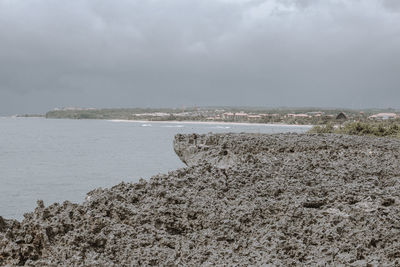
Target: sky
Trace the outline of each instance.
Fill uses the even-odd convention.
[[[400,108],[400,11],[400,0],[133,0],[82,0],[76,1],[58,0],[0,0],[0,115],[31,113],[42,113],[57,107],[171,107],[194,106],[323,107],[345,107],[350,108],[385,107]]]

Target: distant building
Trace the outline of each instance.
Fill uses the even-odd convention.
[[[341,112],[336,116],[336,120],[346,120],[347,118],[346,114],[342,112]]]
[[[301,118],[309,118],[310,116],[306,114],[287,114],[286,117]]]
[[[237,112],[239,113],[235,113],[235,120],[241,121],[249,119],[248,118],[248,114],[243,112]]]
[[[68,111],[78,111],[85,110],[85,109],[77,107],[65,107],[61,110]]]
[[[373,115],[368,118],[371,119],[380,119],[384,120],[397,118],[400,116],[395,113],[379,113],[374,115]]]
[[[249,122],[250,121],[257,121],[261,119],[263,117],[260,115],[248,115]]]
[[[235,114],[230,112],[227,112],[222,114],[223,119],[233,120],[235,116]]]
[[[316,112],[307,112],[308,115],[316,117],[320,117],[325,114],[323,113],[325,112],[318,111]]]
[[[142,117],[167,117],[171,115],[169,113],[155,112],[153,113],[138,113],[132,114],[133,116]]]

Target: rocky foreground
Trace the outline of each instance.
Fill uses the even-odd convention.
[[[210,135],[176,135],[174,144],[175,152],[189,167],[135,183],[122,183],[110,189],[98,189],[89,193],[83,205],[66,202],[45,207],[40,200],[35,211],[26,215],[22,222],[0,219],[0,265],[73,266],[163,266],[236,265],[240,266],[279,265],[283,266],[308,265],[391,266],[400,264],[400,141],[391,139],[334,135],[279,134],[275,135],[247,134],[214,134]]]

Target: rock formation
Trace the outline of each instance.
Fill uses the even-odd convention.
[[[400,264],[400,161],[400,141],[391,139],[334,135],[278,134],[274,135],[254,134],[218,134],[198,135],[176,135],[174,142],[174,148],[177,154],[188,167],[134,183],[122,183],[109,189],[97,189],[89,192],[85,202],[81,204],[64,203],[46,206],[40,200],[34,212],[26,214],[22,222],[0,218],[0,265],[73,266],[188,266],[215,265],[242,266],[279,265],[284,266],[313,265],[386,266]]]

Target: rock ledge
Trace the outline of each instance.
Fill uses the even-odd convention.
[[[157,266],[162,265],[171,266],[232,265],[245,266],[278,265],[287,266],[308,265],[391,266],[400,264],[400,163],[400,141],[391,139],[334,135],[278,134],[274,135],[252,134],[210,134],[206,135],[176,135],[174,142],[174,148],[177,154],[188,167],[134,183],[122,183],[109,189],[97,189],[89,192],[86,201],[80,205],[66,202],[45,207],[40,200],[35,211],[27,214],[22,222],[0,218],[0,265],[55,266]]]

